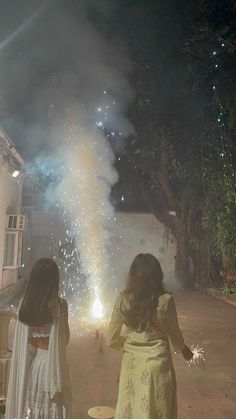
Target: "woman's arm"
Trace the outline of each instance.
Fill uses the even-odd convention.
[[[167,318],[168,332],[171,342],[176,352],[181,352],[184,358],[188,361],[192,358],[193,354],[191,350],[185,344],[182,333],[179,326],[175,302],[173,296],[171,296],[168,302],[167,314]]]
[[[113,310],[107,333],[107,342],[108,346],[118,350],[122,348],[126,339],[127,338],[120,335],[123,323],[123,318],[120,310],[121,296],[119,296],[116,301]]]
[[[167,313],[167,322],[168,334],[171,342],[176,352],[182,352],[185,346],[185,344],[182,333],[179,326],[175,302],[173,296],[171,296],[168,302]]]
[[[68,320],[68,305],[66,300],[65,299],[61,299],[62,309],[63,320],[64,326],[64,331],[65,341],[66,345],[68,345],[70,338],[70,332]]]
[[[189,347],[185,345],[184,349],[182,350],[182,354],[184,358],[186,361],[190,361],[192,359],[193,355],[193,353]]]

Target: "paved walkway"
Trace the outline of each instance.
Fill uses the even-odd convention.
[[[179,319],[187,344],[198,344],[204,347],[207,352],[208,357],[205,370],[199,367],[187,367],[181,355],[174,355],[174,360],[176,371],[178,386],[179,419],[236,419],[236,307],[230,305],[209,295],[195,292],[176,296]],[[73,390],[73,419],[88,419],[87,412],[89,408],[98,405],[106,405],[115,407],[118,387],[117,375],[122,354],[104,346],[104,353],[98,353],[99,342],[95,337],[93,333],[78,337],[74,332],[68,350],[68,358],[70,367]]]

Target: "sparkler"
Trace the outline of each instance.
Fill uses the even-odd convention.
[[[201,347],[198,345],[191,345],[190,348],[193,354],[193,356],[191,360],[187,362],[187,363],[189,367],[193,365],[198,365],[199,363],[199,361],[202,365],[204,369],[205,368],[206,354],[206,353],[203,347]]]

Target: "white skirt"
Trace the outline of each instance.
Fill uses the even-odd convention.
[[[65,408],[63,404],[63,400],[59,397],[55,400],[50,399],[48,393],[44,392],[45,384],[46,371],[48,352],[49,351],[38,348],[36,355],[32,363],[29,373],[24,413],[22,419],[64,419],[66,416]]]

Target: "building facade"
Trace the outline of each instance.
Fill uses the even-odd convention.
[[[0,290],[16,284],[21,272],[22,262],[21,258],[22,252],[22,248],[23,232],[25,228],[25,218],[22,214],[22,186],[24,167],[24,162],[11,140],[4,131],[0,127]]]

